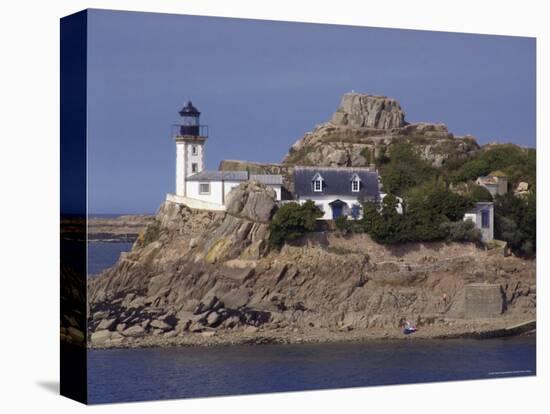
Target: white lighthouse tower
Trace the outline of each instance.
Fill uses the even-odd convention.
[[[176,183],[175,194],[169,193],[166,198],[167,202],[185,205],[192,209],[215,211],[225,211],[225,204],[231,190],[242,183],[250,180],[260,182],[273,189],[277,200],[281,199],[283,179],[281,175],[269,174],[252,174],[247,170],[226,171],[222,170],[205,170],[204,155],[204,146],[208,136],[207,126],[199,124],[200,112],[189,101],[179,112],[182,118],[181,124],[176,125],[177,129],[172,134],[176,144]]]
[[[182,118],[182,122],[179,127],[179,131],[174,138],[176,143],[176,187],[175,192],[177,196],[187,197],[186,190],[186,183],[187,177],[198,173],[204,171],[204,144],[207,138],[207,134],[203,134],[202,131],[206,131],[206,126],[199,124],[200,112],[193,105],[190,100],[179,112]]]

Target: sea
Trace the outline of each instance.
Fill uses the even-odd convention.
[[[93,350],[88,351],[88,397],[91,404],[184,398],[356,387],[525,376],[536,375],[536,341],[534,336],[527,336],[480,340],[468,339],[426,340],[413,338],[405,340],[382,340],[348,343],[274,345],[238,345],[228,346]],[[89,244],[89,269],[90,277],[113,265],[121,253],[131,249],[131,243],[94,243]]]
[[[119,258],[121,253],[130,251],[133,243],[121,242],[99,242],[95,241],[88,243],[88,277],[95,277],[102,271],[114,265]]]

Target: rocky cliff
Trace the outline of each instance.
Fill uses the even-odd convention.
[[[355,93],[348,93],[343,96],[341,103],[329,122],[318,125],[312,132],[308,132],[293,145],[283,160],[284,164],[342,166],[368,166],[382,154],[390,149],[392,144],[399,142],[411,142],[421,156],[435,166],[441,166],[449,159],[456,157],[468,157],[474,155],[480,148],[475,139],[471,136],[455,137],[444,124],[424,123],[406,123],[405,114],[397,100],[391,98]]]
[[[126,254],[111,268],[89,282],[89,341],[94,347],[240,343],[323,341],[401,336],[399,327],[407,318],[420,326],[419,336],[455,335],[501,328],[535,317],[535,263],[513,257],[504,257],[494,252],[481,250],[470,244],[414,244],[388,248],[374,243],[365,235],[346,236],[335,233],[314,233],[279,251],[269,249],[269,219],[276,209],[274,192],[257,183],[243,183],[230,194],[226,213],[196,211],[168,202],[162,205],[155,219],[135,243],[132,251]],[[480,284],[489,288],[470,290],[466,287]],[[485,299],[491,302],[487,309],[478,304]]]

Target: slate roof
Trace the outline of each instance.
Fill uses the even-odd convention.
[[[212,171],[205,170],[187,177],[186,180],[189,181],[246,181],[251,180],[258,181],[265,184],[278,185],[282,185],[283,181],[282,175],[270,174],[250,174],[246,171],[220,171],[216,170]]]
[[[282,175],[274,174],[250,174],[250,180],[254,181],[258,181],[265,184],[280,185],[284,184],[283,183],[283,179]]]
[[[321,195],[340,196],[347,196],[369,198],[379,198],[379,192],[378,173],[367,168],[339,167],[297,167],[294,168],[294,191],[298,197],[317,196]],[[323,191],[319,192],[313,191],[312,180],[318,172],[324,180]],[[359,192],[352,192],[351,180],[355,173],[361,179]]]
[[[223,180],[244,181],[248,180],[248,175],[247,171],[216,171],[218,170],[211,171],[205,170],[198,173],[191,175],[186,178],[187,181],[219,181]]]

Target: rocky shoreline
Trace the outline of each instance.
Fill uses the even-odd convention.
[[[411,337],[407,337],[398,329],[356,330],[343,327],[338,330],[320,329],[298,332],[282,330],[245,329],[238,332],[226,332],[206,331],[199,333],[168,337],[158,336],[149,336],[138,338],[126,338],[121,335],[111,335],[111,339],[99,344],[89,343],[89,349],[112,349],[157,348],[178,347],[248,345],[283,344],[302,344],[348,342],[361,342],[385,340],[421,340],[442,339],[446,340],[466,338],[483,340],[502,337],[532,335],[536,334],[536,321],[523,321],[515,325],[508,326],[515,321],[504,321],[500,319],[488,320],[482,321],[446,321],[447,326],[429,326],[423,327]]]
[[[121,257],[117,264],[89,282],[88,345],[93,348],[215,345],[277,343],[305,343],[402,338],[401,328],[407,319],[420,328],[414,338],[486,337],[508,335],[507,327],[533,320],[536,313],[535,261],[504,256],[497,250],[482,249],[471,243],[449,243],[439,242],[386,246],[375,243],[365,234],[342,235],[337,232],[316,232],[276,251],[268,247],[269,227],[266,223],[273,209],[275,196],[259,183],[242,184],[233,194],[226,213],[199,211],[168,202],[163,205],[154,220],[139,237],[132,250]]]

